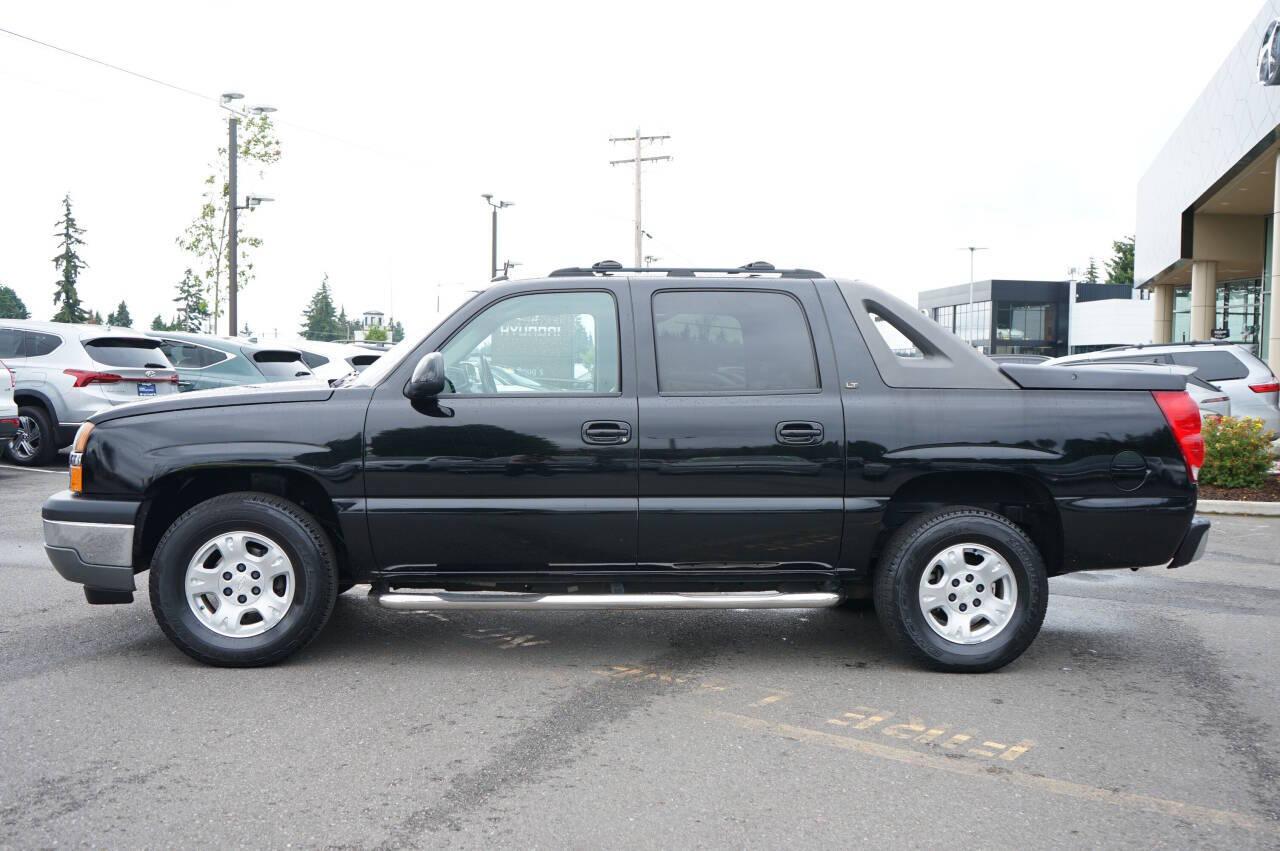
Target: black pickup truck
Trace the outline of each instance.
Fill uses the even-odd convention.
[[[364,372],[330,385],[302,383],[192,393],[100,412],[78,432],[71,457],[71,489],[51,497],[42,508],[48,556],[63,577],[82,584],[89,603],[131,602],[137,573],[149,569],[150,602],[162,630],[189,656],[216,665],[247,666],[279,662],[317,636],[343,589],[369,582],[371,604],[402,611],[438,609],[796,608],[872,604],[891,638],[918,662],[949,671],[986,671],[1005,665],[1027,649],[1045,617],[1049,577],[1071,571],[1186,564],[1202,554],[1209,524],[1196,516],[1196,473],[1204,455],[1199,417],[1179,375],[1098,367],[998,366],[904,302],[870,285],[757,263],[735,269],[637,270],[607,262],[538,279],[494,284],[420,340],[401,343]]]

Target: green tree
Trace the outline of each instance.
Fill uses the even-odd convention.
[[[1134,255],[1135,241],[1133,236],[1125,236],[1121,240],[1113,241],[1113,258],[1106,263],[1107,275],[1106,283],[1132,286],[1134,282]]]
[[[72,203],[68,192],[63,198],[64,216],[56,225],[60,230],[56,235],[61,241],[62,250],[52,261],[61,273],[53,299],[54,305],[61,305],[52,320],[56,322],[81,323],[86,321],[87,315],[81,304],[76,287],[80,271],[87,266],[78,254],[77,247],[85,244],[81,237],[85,231],[78,226],[72,211]]]
[[[339,318],[336,312],[326,274],[303,314],[303,325],[298,332],[306,339],[320,341],[332,341],[342,339],[345,335],[339,323]]]
[[[1099,271],[1095,257],[1090,257],[1088,266],[1085,273],[1084,282],[1094,284],[1099,283]]]
[[[385,342],[387,339],[387,329],[383,326],[374,325],[366,330],[364,336],[365,340],[371,342]]]
[[[193,276],[207,297],[213,316],[212,330],[216,331],[227,287],[229,187],[227,168],[227,147],[219,147],[215,162],[210,167],[214,173],[206,176],[199,214],[177,239],[177,245],[195,257]],[[263,115],[243,120],[239,142],[239,160],[251,166],[257,165],[259,179],[265,176],[266,167],[277,162],[282,154],[269,116]],[[243,289],[255,276],[252,251],[262,245],[261,238],[253,236],[246,228],[250,216],[246,215],[238,220],[238,288]]]
[[[177,293],[173,300],[177,305],[177,317],[169,330],[177,330],[198,333],[204,330],[205,323],[210,317],[209,307],[201,281],[191,268],[185,270],[184,279],[176,285]]]
[[[128,328],[132,326],[132,320],[126,304],[124,300],[122,300],[116,310],[109,314],[106,321],[109,326]]]
[[[396,343],[401,342],[404,338],[405,334],[403,326],[399,321],[393,320],[390,325],[391,342]]]
[[[5,286],[0,286],[0,318],[19,319],[29,319],[30,315],[24,303],[12,288]]]
[[[87,314],[84,320],[84,324],[95,325],[103,325],[104,321],[102,316],[99,311],[94,311],[90,314]]]

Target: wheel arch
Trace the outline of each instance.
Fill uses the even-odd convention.
[[[265,466],[247,466],[227,469],[187,469],[170,472],[152,482],[145,493],[138,520],[139,532],[135,537],[134,564],[148,567],[156,547],[165,532],[179,516],[199,503],[223,494],[246,491],[272,494],[290,500],[315,518],[332,540],[341,578],[348,578],[352,571],[350,555],[334,503],[326,488],[313,476],[303,471]]]
[[[1063,571],[1063,532],[1057,505],[1048,489],[1032,476],[1011,472],[977,471],[927,472],[910,479],[894,492],[885,507],[884,522],[874,551],[877,560],[891,534],[913,517],[948,506],[969,506],[989,510],[1001,515],[1023,528],[1038,548],[1050,576]]]

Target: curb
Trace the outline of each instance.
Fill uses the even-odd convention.
[[[1210,515],[1238,515],[1268,517],[1280,517],[1280,502],[1272,502],[1221,500],[1208,500],[1202,499],[1197,501],[1196,513]]]

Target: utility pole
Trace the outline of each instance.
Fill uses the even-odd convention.
[[[634,141],[634,155],[630,158],[610,161],[610,165],[634,164],[635,209],[634,214],[634,244],[635,268],[641,268],[643,260],[642,240],[644,233],[642,226],[642,194],[641,190],[642,170],[642,162],[670,161],[672,156],[657,156],[643,157],[643,143],[668,140],[670,135],[643,136],[638,127],[632,137],[610,137],[610,143]]]
[[[970,254],[970,271],[969,294],[969,304],[973,305],[974,269],[974,256],[977,251],[986,250],[990,250],[985,247],[967,246],[958,250],[968,250]]]
[[[497,241],[498,211],[504,208],[513,206],[515,202],[503,201],[493,202],[493,193],[485,193],[481,195],[492,209],[491,244],[491,268],[490,281],[498,277],[498,258]]]

